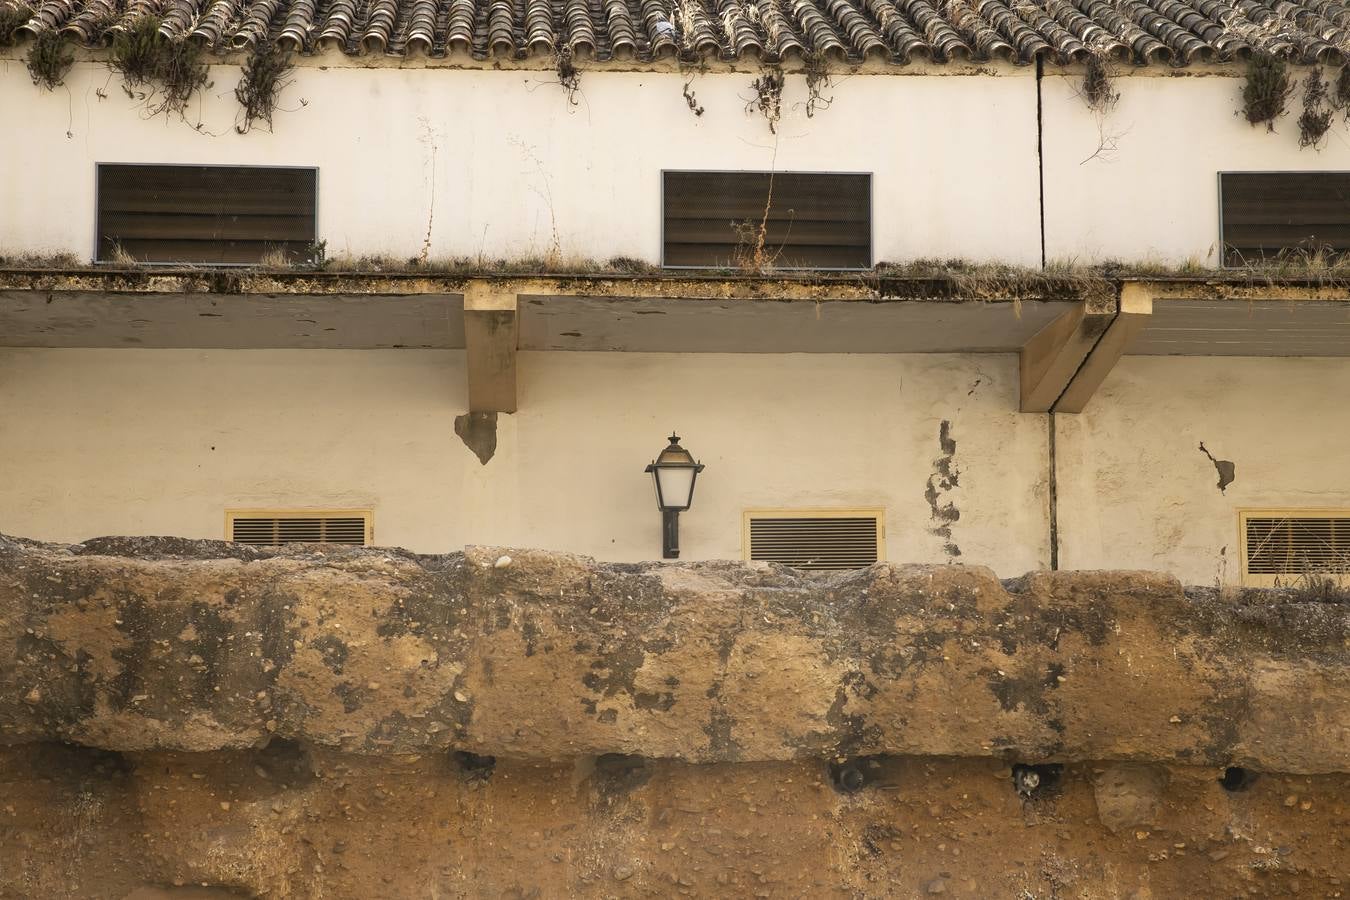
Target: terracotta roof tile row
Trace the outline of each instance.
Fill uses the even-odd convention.
[[[55,28],[88,47],[105,45],[141,16],[158,16],[165,36],[191,38],[219,52],[251,48],[267,41],[303,53],[334,50],[350,55],[376,54],[441,57],[464,53],[478,59],[549,57],[565,50],[580,58],[644,62],[662,59],[768,61],[820,58],[856,61],[875,59],[892,63],[1002,60],[1024,65],[1040,59],[1055,63],[1084,62],[1089,56],[1144,65],[1244,60],[1255,52],[1268,52],[1299,63],[1343,64],[1350,56],[1350,3],[1337,0],[37,0],[24,6],[31,15],[19,36]],[[21,7],[20,0],[0,0],[0,7]]]

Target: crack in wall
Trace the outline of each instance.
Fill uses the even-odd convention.
[[[1218,475],[1217,487],[1222,493],[1226,493],[1226,488],[1235,481],[1235,464],[1231,461],[1216,458],[1206,447],[1203,441],[1199,443],[1199,450],[1205,454],[1213,464]]]
[[[944,539],[943,552],[953,558],[961,556],[961,550],[952,537],[952,525],[960,519],[960,511],[950,497],[951,491],[959,486],[959,470],[955,460],[956,442],[951,433],[951,421],[942,419],[939,429],[939,444],[942,454],[933,460],[934,470],[928,478],[924,496],[930,506],[931,516],[936,525],[929,532]]]

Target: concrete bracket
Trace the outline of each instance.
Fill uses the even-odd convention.
[[[489,282],[474,280],[466,286],[464,294],[464,324],[470,413],[514,413],[517,408],[518,295],[495,289]]]

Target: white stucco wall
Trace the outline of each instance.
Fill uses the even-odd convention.
[[[1342,397],[1350,396],[1350,361],[1341,359],[1126,357],[1115,367],[1083,415],[1057,415],[1057,474],[1061,568],[1134,568],[1166,571],[1194,584],[1239,583],[1241,563],[1237,511],[1242,508],[1350,508],[1349,426],[1336,412]],[[1235,463],[1235,480],[1221,494],[1215,466],[1199,448],[1201,441],[1214,457]]]
[[[961,511],[951,535],[965,560],[1013,577],[1047,561],[1046,418],[1016,413],[1017,358],[1010,355],[930,355],[522,353],[519,367],[521,412],[499,417],[498,450],[483,466],[453,432],[454,417],[465,409],[462,354],[455,351],[0,350],[0,460],[0,532],[68,542],[106,533],[162,533],[220,539],[227,507],[373,507],[377,543],[439,553],[471,543],[533,546],[581,552],[612,560],[649,559],[660,555],[660,520],[645,467],[674,427],[707,466],[680,531],[684,559],[741,557],[741,514],[745,508],[879,506],[886,510],[889,560],[947,562],[925,492],[940,456],[940,423],[948,421],[959,485],[938,498]]]
[[[1218,173],[1222,171],[1350,170],[1350,128],[1338,116],[1320,149],[1299,149],[1297,119],[1302,95],[1301,82],[1274,134],[1238,115],[1244,81],[1239,72],[1226,75],[1202,74],[1185,70],[1173,75],[1144,75],[1114,79],[1120,98],[1114,109],[1103,116],[1089,111],[1080,94],[1082,76],[1048,76],[1043,79],[1046,259],[1083,262],[1106,260],[1180,265],[1192,261],[1211,266],[1220,264]]]
[[[0,254],[68,252],[89,259],[95,231],[94,168],[96,161],[317,166],[320,170],[319,232],[331,254],[417,257],[430,233],[429,256],[511,258],[550,254],[593,259],[627,256],[660,262],[660,171],[669,168],[874,172],[874,261],[935,257],[1039,263],[1035,79],[1014,75],[921,76],[859,75],[839,79],[827,93],[833,104],[807,119],[803,76],[789,75],[776,138],[758,113],[746,113],[754,73],[693,75],[690,86],[705,114],[691,114],[682,93],[688,74],[584,71],[574,107],[549,72],[304,66],[282,96],[274,130],[236,134],[238,67],[212,67],[213,85],[189,111],[190,124],[163,116],[149,120],[102,63],[80,62],[51,94],[34,87],[20,58],[0,59],[0,109],[23,109],[23,139],[5,141],[0,182]]]

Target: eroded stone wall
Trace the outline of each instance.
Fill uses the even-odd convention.
[[[1350,873],[1349,606],[1268,592],[1223,596],[1140,573],[1038,573],[1004,584],[981,568],[876,566],[859,573],[811,576],[776,567],[718,563],[611,565],[559,554],[478,548],[438,558],[393,551],[301,548],[280,552],[207,542],[113,538],[71,547],[0,539],[0,897],[268,897],[538,897],[581,896],[1022,897],[1339,896]]]
[[[1243,791],[1226,791],[1209,768],[1098,763],[1068,765],[1056,785],[1025,798],[1015,790],[1008,765],[992,759],[889,757],[863,762],[867,780],[852,794],[836,789],[825,761],[695,764],[624,757],[586,757],[557,761],[458,761],[450,753],[369,757],[275,743],[266,750],[114,755],[53,745],[31,745],[0,752],[0,897],[125,897],[142,888],[198,887],[202,900],[235,896],[334,898],[410,897],[909,897],[1030,898],[1337,897],[1350,886],[1350,780],[1345,776],[1260,776]]]

